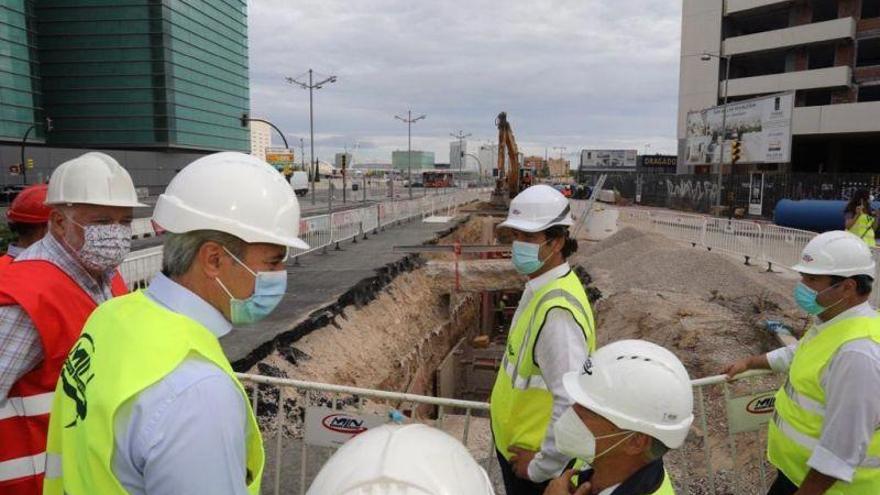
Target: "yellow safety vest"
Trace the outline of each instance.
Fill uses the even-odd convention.
[[[547,388],[533,355],[534,348],[548,312],[552,309],[559,308],[569,311],[584,333],[586,350],[590,353],[595,350],[594,322],[591,308],[583,287],[576,274],[571,270],[568,274],[547,284],[538,291],[520,314],[508,337],[505,354],[492,391],[490,402],[491,425],[496,446],[505,458],[510,458],[509,447],[515,446],[535,451],[539,450],[552,416],[553,395]]]
[[[839,348],[852,340],[869,338],[880,344],[880,316],[850,318],[832,325],[813,337],[807,337],[799,344],[790,367],[788,380],[775,396],[775,414],[769,425],[768,442],[768,459],[795,484],[800,486],[811,469],[807,463],[821,436],[826,404],[826,394],[820,383],[822,374]],[[852,483],[837,482],[825,493],[829,495],[880,495],[880,433],[875,431],[861,465],[856,469]]]
[[[670,477],[667,471],[664,468],[664,478],[659,488],[649,495],[675,495],[676,493]],[[588,466],[585,461],[578,459],[572,467],[579,473]],[[572,488],[576,488],[580,485],[579,474],[577,474],[571,478]]]
[[[113,473],[111,461],[114,450],[114,417],[121,406],[147,388],[161,380],[189,356],[195,354],[213,363],[227,373],[244,397],[248,412],[247,469],[249,494],[259,494],[264,462],[262,441],[257,422],[243,388],[235,376],[215,336],[196,321],[163,308],[142,293],[138,292],[106,302],[93,312],[66,361],[56,391],[50,419],[47,450],[47,467],[43,493],[47,495],[127,494]]]
[[[848,231],[859,237],[870,247],[876,247],[875,233],[873,229],[874,218],[864,213],[858,216],[855,222]]]

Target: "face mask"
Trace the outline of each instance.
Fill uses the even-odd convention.
[[[829,287],[820,292],[818,292],[810,288],[801,282],[797,284],[794,290],[794,298],[797,305],[803,310],[809,314],[815,316],[820,314],[840,303],[843,299],[827,307],[820,305],[817,301],[819,294],[836,286],[836,284]]]
[[[611,451],[635,433],[627,430],[607,435],[596,437],[582,421],[573,408],[569,407],[554,424],[555,441],[558,450],[569,457],[583,460],[591,464],[597,459]],[[601,453],[596,453],[596,440],[622,436],[623,434],[625,437]]]
[[[243,325],[257,322],[268,316],[278,305],[286,292],[287,282],[287,270],[264,272],[255,272],[237,258],[224,247],[227,254],[254,276],[256,280],[253,294],[248,299],[237,299],[232,294],[218,278],[214,278],[230,298],[230,320],[233,325]]]
[[[74,250],[79,261],[88,268],[95,271],[107,271],[117,268],[130,252],[132,231],[131,226],[118,224],[100,225],[82,225],[68,217],[71,222],[83,229],[83,246],[78,250]]]
[[[540,248],[547,242],[539,244],[516,241],[512,243],[512,261],[516,270],[523,275],[529,275],[539,270],[543,265],[545,260],[540,260],[539,256]]]

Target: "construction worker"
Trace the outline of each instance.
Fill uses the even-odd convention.
[[[491,422],[497,454],[508,495],[542,493],[547,481],[559,475],[569,460],[556,446],[552,424],[572,403],[562,384],[564,373],[579,369],[595,345],[594,322],[591,308],[582,284],[566,260],[577,250],[577,242],[569,236],[569,228],[573,223],[569,202],[560,192],[547,185],[536,185],[523,191],[511,201],[508,218],[498,228],[508,228],[513,236],[512,261],[516,270],[529,278],[512,321],[504,357],[491,394]]]
[[[217,340],[235,326],[256,323],[270,314],[286,294],[288,246],[305,249],[309,246],[299,239],[300,209],[296,196],[281,174],[263,160],[242,153],[222,152],[197,159],[175,176],[157,202],[152,220],[165,232],[162,269],[147,289],[106,303],[93,313],[65,364],[53,402],[48,441],[45,494],[172,494],[203,493],[215,495],[259,493],[264,459],[261,436],[249,402]]]
[[[16,240],[8,246],[6,254],[0,257],[0,267],[7,265],[24,250],[44,237],[47,231],[51,208],[45,204],[48,187],[45,183],[28,187],[21,191],[13,201],[6,213],[8,226],[11,231],[16,235]]]
[[[575,402],[554,425],[556,442],[560,451],[591,466],[588,470],[569,469],[549,485],[544,495],[592,494],[603,495],[674,495],[671,479],[664,469],[663,456],[668,450],[678,448],[684,443],[693,420],[693,393],[689,375],[680,360],[671,351],[650,342],[639,340],[622,340],[604,346],[588,359],[581,370],[566,374],[563,380],[565,388]]]
[[[0,272],[0,440],[0,493],[17,495],[41,493],[48,415],[63,362],[79,335],[85,322],[97,305],[113,297],[127,293],[127,288],[116,270],[130,250],[133,208],[140,206],[131,177],[113,158],[101,153],[87,153],[60,165],[53,171],[47,193],[46,204],[52,207],[48,234],[21,254]]]
[[[846,230],[857,236],[865,242],[867,246],[874,248],[876,245],[875,234],[880,226],[880,218],[872,206],[872,198],[867,190],[861,189],[856,191],[851,199],[846,206],[844,212]]]
[[[880,318],[868,302],[875,273],[875,263],[866,244],[855,235],[841,231],[832,231],[815,236],[803,250],[800,262],[791,268],[802,276],[794,291],[794,299],[800,308],[814,317],[814,323],[797,343],[768,353],[742,359],[727,366],[725,372],[731,378],[749,369],[771,369],[777,372],[787,372],[787,381],[776,394],[774,418],[769,424],[768,453],[770,462],[778,468],[778,477],[768,493],[775,495],[798,494],[868,495],[880,493],[880,395]]]
[[[358,435],[346,443],[326,462],[305,495],[351,495],[358,494],[385,495],[493,495],[494,491],[486,472],[473,458],[466,448],[456,439],[441,431],[422,424],[385,425],[374,428]]]

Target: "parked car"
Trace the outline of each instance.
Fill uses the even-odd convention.
[[[308,173],[303,171],[294,171],[291,177],[290,183],[292,188],[297,196],[303,196],[308,193],[309,189],[309,182]]]

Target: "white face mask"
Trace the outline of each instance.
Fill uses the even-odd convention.
[[[69,217],[68,219],[83,229],[83,246],[78,250],[74,250],[78,259],[89,269],[103,272],[117,268],[130,252],[132,230],[130,225],[115,224],[101,225],[81,225]]]
[[[596,437],[583,422],[577,414],[573,407],[569,407],[554,424],[555,442],[558,450],[569,457],[583,460],[591,464],[598,458],[608,453],[632,436],[636,432],[624,431]],[[601,453],[596,453],[596,440],[615,437],[625,435],[625,437]]]

